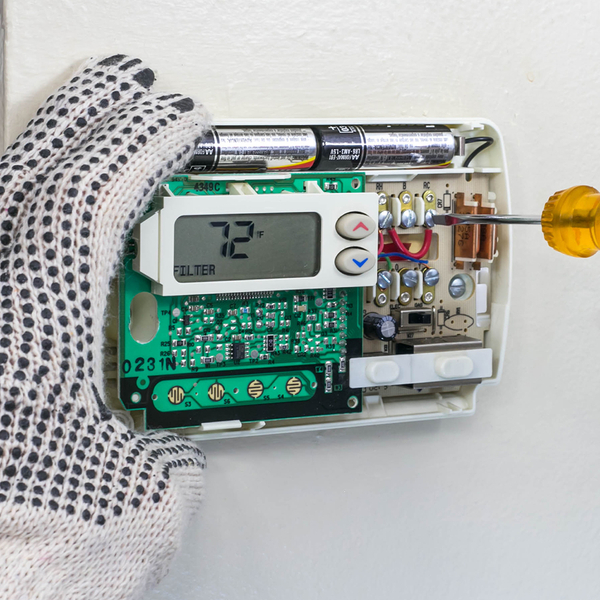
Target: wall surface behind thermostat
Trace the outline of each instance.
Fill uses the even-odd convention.
[[[478,410],[474,418],[203,444],[209,458],[208,497],[170,574],[146,600],[307,600],[411,598],[433,600],[468,600],[596,598],[600,589],[600,370],[599,259],[575,260],[550,251],[534,227],[514,231],[515,254],[511,325],[503,380],[498,387],[480,389]],[[515,212],[537,213],[551,192],[576,184],[600,185],[598,31],[600,8],[597,2],[565,0],[489,3],[464,0],[405,2],[387,0],[274,2],[171,0],[4,0],[3,127],[7,143],[22,129],[40,103],[88,56],[123,52],[141,56],[157,71],[159,90],[178,91],[204,101],[216,117],[258,118],[321,117],[486,117],[495,121],[505,136]]]

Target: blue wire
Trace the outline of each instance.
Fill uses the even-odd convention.
[[[404,254],[398,252],[394,252],[392,253],[387,253],[379,254],[379,258],[396,257],[400,257],[407,261],[415,262],[417,263],[424,264],[428,264],[428,260],[422,260],[414,258],[412,258]]]

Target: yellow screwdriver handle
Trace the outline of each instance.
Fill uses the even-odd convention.
[[[567,255],[578,257],[590,257],[600,249],[600,192],[591,186],[576,186],[556,193],[547,202],[542,213],[541,220],[542,230],[547,243],[556,250]]]

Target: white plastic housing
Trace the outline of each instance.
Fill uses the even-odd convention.
[[[263,435],[404,422],[473,415],[476,404],[476,384],[462,384],[458,382],[450,392],[408,390],[402,395],[383,399],[376,391],[364,390],[362,412],[313,418],[246,423],[235,421],[211,423],[182,432],[196,440]],[[454,119],[420,118],[408,119],[379,118],[375,119],[346,119],[336,122],[329,119],[298,119],[285,121],[259,120],[223,120],[216,125],[245,125],[249,126],[272,125],[289,126],[331,124],[446,124],[458,135],[494,137],[495,142],[491,147],[477,156],[468,168],[461,167],[464,157],[456,157],[449,168],[427,168],[426,173],[432,177],[473,173],[489,174],[489,192],[495,196],[495,204],[499,213],[511,213],[511,206],[504,143],[498,128],[490,120],[477,118],[458,118]],[[491,293],[483,299],[483,289],[478,289],[477,322],[489,324],[484,340],[485,352],[478,351],[477,365],[481,363],[484,386],[498,383],[502,372],[507,334],[511,279],[511,227],[498,227],[498,253],[489,272],[483,268],[478,281],[491,280]],[[409,182],[418,175],[423,175],[425,170],[413,169],[391,170],[367,171],[367,182]],[[265,175],[228,175],[228,180],[248,181]],[[208,174],[197,177],[203,180],[223,179],[221,174]],[[269,196],[261,195],[260,202],[268,202]],[[447,368],[467,368],[459,363]],[[285,178],[288,174],[280,173],[272,177]]]
[[[398,385],[427,384],[441,382],[450,383],[454,380],[479,379],[490,377],[492,373],[492,350],[487,348],[462,351],[434,352],[425,354],[365,357],[350,359],[350,386],[354,388],[384,385]]]
[[[374,193],[350,193],[328,194],[320,193],[256,194],[250,186],[232,186],[237,193],[214,197],[207,201],[207,196],[167,196],[163,198],[163,207],[147,216],[138,224],[134,233],[139,245],[138,258],[133,267],[153,281],[152,293],[166,296],[196,294],[211,294],[274,290],[349,287],[363,287],[375,284],[377,275],[375,266],[377,251],[377,234],[376,230],[360,240],[343,238],[336,230],[337,221],[347,213],[357,212],[365,214],[376,224],[378,211],[378,196]],[[265,213],[300,213],[318,213],[321,219],[320,268],[315,276],[309,277],[192,282],[179,282],[174,275],[175,222],[182,216],[195,215],[231,215]],[[371,257],[363,267],[371,267],[366,272],[350,275],[341,272],[336,266],[336,257],[345,249],[360,248],[368,251]]]

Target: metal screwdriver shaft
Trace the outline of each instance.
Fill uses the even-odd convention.
[[[469,215],[449,213],[450,214],[438,214],[432,215],[433,225],[442,225],[451,226],[465,224],[526,224],[541,225],[541,217],[533,216],[509,215]]]

